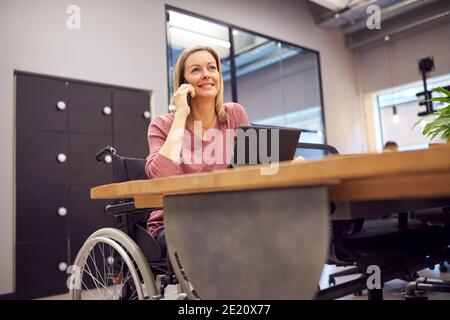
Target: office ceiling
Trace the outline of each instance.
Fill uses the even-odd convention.
[[[387,41],[393,41],[417,32],[440,25],[444,23],[450,23],[450,0],[310,0],[309,4],[310,10],[317,25],[323,28],[334,30],[339,29],[344,33],[347,48],[356,50],[365,47],[379,45]],[[381,29],[369,29],[367,26],[367,20],[373,13],[371,9],[374,5],[379,8]]]
[[[345,8],[351,5],[353,6],[357,4],[366,1],[364,0],[315,0],[309,0],[321,6],[331,10],[333,11],[337,11]]]

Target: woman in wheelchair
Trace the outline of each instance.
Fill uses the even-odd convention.
[[[249,121],[246,113],[242,106],[236,103],[223,103],[223,86],[222,69],[218,53],[209,47],[197,46],[183,50],[175,66],[173,80],[174,94],[169,107],[170,113],[156,117],[149,126],[148,133],[149,152],[145,169],[149,178],[153,178],[199,172],[207,172],[228,167],[230,161],[223,155],[228,155],[233,141],[231,135],[240,125],[249,125]],[[163,209],[151,213],[147,225],[149,233],[156,238],[164,252],[166,248],[164,234]]]
[[[149,125],[147,137],[149,146],[149,154],[146,160],[120,157],[110,145],[97,153],[97,161],[103,161],[107,154],[112,158],[114,182],[160,177],[225,169],[229,166],[234,139],[235,131],[242,125],[249,125],[248,117],[242,106],[236,103],[223,103],[223,88],[222,69],[218,54],[210,47],[195,46],[182,52],[176,64],[174,72],[174,93],[169,107],[170,113],[156,117]],[[178,297],[195,299],[194,291],[187,281],[175,277],[168,258],[164,233],[163,210],[153,210],[147,221],[148,209],[136,209],[131,199],[124,199],[106,209],[107,213],[115,216],[116,228],[103,228],[93,233],[86,241],[76,256],[70,280],[72,299],[161,299],[168,284],[179,284],[183,292]],[[139,223],[144,218],[144,227]]]

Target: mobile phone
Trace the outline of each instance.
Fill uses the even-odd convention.
[[[190,93],[188,93],[187,96],[187,104],[191,107],[192,98]],[[189,84],[190,83],[185,80],[184,82],[185,84]]]

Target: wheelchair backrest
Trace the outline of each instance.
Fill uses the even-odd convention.
[[[108,155],[111,158],[113,174],[113,182],[116,183],[128,181],[133,180],[144,180],[149,179],[145,171],[146,159],[142,159],[136,158],[125,157],[118,155],[116,149],[111,146],[108,146],[98,151],[95,158],[99,161],[104,161]]]
[[[116,154],[112,155],[113,177],[113,182],[122,182],[134,180],[144,180],[149,179],[145,171],[146,160],[144,159],[133,158],[123,157]]]

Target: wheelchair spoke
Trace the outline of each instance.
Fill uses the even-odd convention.
[[[95,285],[100,296],[102,296],[102,294],[98,285],[99,285],[103,288],[103,300],[110,296],[114,298],[116,297],[115,292],[113,294],[110,289],[108,289],[109,285],[109,281],[111,278],[111,283],[114,287],[114,291],[117,291],[114,275],[114,269],[111,270],[111,266],[110,265],[103,253],[105,252],[104,244],[102,243],[99,247],[103,257],[103,262],[107,261],[106,265],[104,262],[105,272],[107,268],[109,274],[104,274],[104,278],[101,277],[101,271],[98,269],[95,256],[95,246],[89,255],[91,260],[94,265],[95,276],[90,267],[89,268],[89,263],[87,260],[86,267],[89,269],[85,271],[92,279]],[[99,277],[101,281],[98,280]],[[114,268],[113,264],[112,268]]]
[[[113,286],[114,284],[114,274],[115,276],[114,269],[114,261],[108,258],[112,257],[111,250],[111,246],[110,249],[110,254],[107,258],[105,255],[105,245],[103,242],[99,247],[101,251],[102,255],[102,259],[104,267],[104,276],[106,280],[104,285],[108,286],[109,282],[110,279]],[[108,292],[105,292],[104,298],[106,301],[106,293]],[[108,270],[108,272],[105,271]],[[113,296],[114,298],[114,293]]]
[[[106,267],[107,267],[104,257],[103,260],[103,275],[106,280]],[[103,246],[99,246],[99,250],[101,251],[102,255],[103,258],[104,256],[104,244],[101,245]],[[103,251],[102,249],[103,247]]]
[[[87,271],[86,271],[91,277],[94,282],[95,282],[97,290],[101,296],[100,288],[97,285],[97,283],[102,287],[105,292],[103,295],[104,298],[106,298],[106,293],[110,293],[110,291],[107,286],[107,284],[103,284],[94,277],[91,272]]]
[[[94,278],[88,264],[86,264],[86,266],[88,270],[84,269],[83,271],[83,275],[86,271],[87,274],[91,276],[91,278],[93,281],[94,285],[95,285],[97,290],[99,294],[100,297],[101,295],[101,293],[99,288],[97,284],[97,282],[100,283],[95,277]],[[87,289],[89,290],[88,286]]]
[[[84,282],[85,281],[82,281],[82,285],[84,285],[85,286],[87,290],[85,291],[88,292],[95,300],[96,297],[91,292],[87,286]]]
[[[108,284],[105,284],[99,281],[93,274],[93,273],[89,267],[89,266],[90,265],[86,264],[88,270],[85,269],[85,273],[86,271],[87,273],[91,278],[94,282],[95,285],[96,283],[96,287],[99,288],[97,285],[98,284],[105,289],[107,289],[106,285]]]
[[[90,253],[93,251],[95,251],[95,246],[92,246],[89,251],[89,255],[85,260],[85,267],[83,271],[83,275],[85,271],[88,275],[91,275],[91,278],[94,280],[93,282],[99,294],[101,295],[101,293],[96,282],[95,283],[94,277],[90,274],[93,274],[92,273],[89,267],[88,257],[90,257]],[[89,273],[86,269],[86,266],[89,270]],[[88,290],[90,289],[86,286],[86,287]]]
[[[112,274],[112,271],[110,266],[108,262],[106,257],[105,256],[105,252],[104,243],[102,243],[100,247],[99,245],[99,250],[101,251],[104,268],[103,269],[104,278],[107,279],[107,274]],[[107,272],[108,270],[108,273]]]
[[[132,286],[134,286],[134,290],[131,294],[129,298],[129,300],[134,300],[132,299],[137,298],[137,289],[135,285]],[[130,279],[133,280],[131,275],[129,271],[128,270],[126,277],[124,279],[126,280],[123,283],[123,285],[124,287],[126,283],[129,282]],[[132,281],[131,281],[132,283],[134,282]]]
[[[95,256],[95,246],[91,251],[91,252],[94,251],[94,254],[89,254],[89,257],[93,263],[95,267],[96,275],[96,276],[98,275],[103,283],[105,283],[105,278],[102,278],[101,275],[100,271],[98,270],[96,261]]]
[[[122,262],[121,260],[121,265],[119,273],[120,276],[122,277],[124,264],[123,258],[122,260],[121,258]],[[119,293],[120,297],[123,290],[124,286],[122,282],[122,278],[121,279],[121,284],[120,282],[121,288]],[[114,290],[114,296],[117,288],[115,285]]]
[[[109,256],[106,256],[105,253],[107,249],[105,251],[105,245],[103,242],[100,247],[99,245],[99,250],[101,251],[104,269],[103,268],[104,274],[103,272],[105,280],[106,278],[105,284],[108,286],[110,282],[114,288],[113,289],[112,297],[116,299],[117,281],[116,274],[114,269],[114,265],[115,261],[114,254],[115,251],[111,246],[109,252]],[[106,299],[106,291],[105,294],[104,298]],[[120,276],[120,272],[119,275],[117,276]],[[123,259],[122,262],[123,264]],[[110,292],[109,290],[108,293]]]
[[[105,243],[100,243],[91,249],[85,264],[85,272],[91,279],[96,288],[98,295],[105,300],[110,298],[115,299],[125,297],[131,300],[138,298],[136,285],[134,283],[133,278],[127,267],[125,276],[125,262],[117,253],[113,247],[105,248]],[[91,291],[87,285],[83,282],[89,294],[94,298],[96,297]],[[103,263],[103,272],[98,268]],[[100,254],[100,260],[96,257],[99,252]],[[124,290],[128,290],[125,294]],[[138,268],[135,269],[139,272]]]
[[[120,238],[116,239],[114,234],[112,237],[104,236],[94,236],[88,239],[79,254],[76,260],[76,264],[81,270],[80,288],[71,289],[73,298],[77,300],[81,299],[127,300],[132,300],[145,299],[148,295],[146,291],[145,278],[140,269],[146,270],[142,265],[141,261],[136,259],[134,254],[130,254],[130,249],[134,249],[126,242],[121,243]]]
[[[132,295],[131,295],[129,300],[134,300],[138,298],[137,292],[137,288],[133,291]]]

